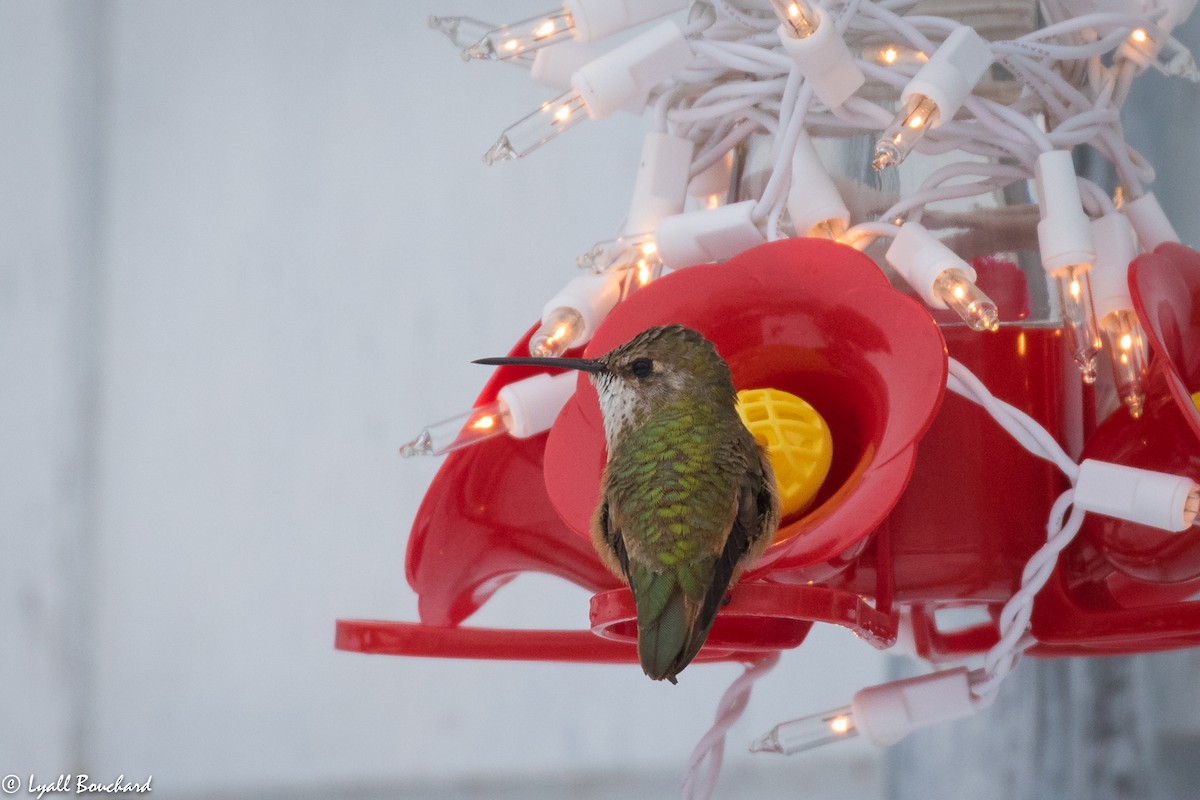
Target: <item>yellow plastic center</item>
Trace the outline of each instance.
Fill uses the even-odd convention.
[[[1196,392],[1191,395],[1192,402],[1196,407],[1198,412],[1200,412],[1200,392]]]
[[[828,473],[832,457],[832,437],[826,421],[805,400],[784,391],[768,388],[742,390],[737,393],[738,401],[737,410],[747,428],[758,441],[765,446],[775,474],[784,518],[800,512],[812,502]]]

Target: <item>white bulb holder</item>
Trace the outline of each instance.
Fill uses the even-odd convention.
[[[571,15],[575,27],[574,36],[578,42],[593,42],[674,12],[682,10],[688,6],[688,0],[566,0],[565,7]]]
[[[1102,318],[1110,312],[1133,307],[1128,285],[1128,266],[1137,254],[1137,246],[1133,227],[1125,216],[1118,212],[1112,212],[1092,221],[1091,228],[1096,250],[1096,259],[1091,271],[1091,283],[1093,302],[1097,317]]]
[[[885,253],[885,259],[922,297],[933,308],[946,309],[947,305],[934,289],[934,285],[940,275],[947,269],[959,269],[972,283],[977,278],[976,272],[971,265],[961,258],[919,223],[905,222]]]
[[[652,90],[678,70],[688,65],[694,57],[693,51],[679,26],[672,21],[666,21],[617,47],[577,70],[571,80],[571,85],[582,98],[592,119],[603,119],[619,109],[637,113],[643,109]]]
[[[1173,532],[1181,532],[1191,527],[1196,522],[1196,511],[1189,508],[1189,498],[1194,497],[1199,490],[1193,478],[1087,459],[1080,464],[1079,475],[1075,485],[1073,502],[1075,506],[1086,511],[1133,522]]]
[[[752,213],[757,203],[754,199],[713,208],[665,217],[656,229],[654,238],[662,261],[672,269],[724,260],[754,246],[764,243],[766,238],[753,220]]]
[[[1082,207],[1077,178],[1070,152],[1063,150],[1055,150],[1041,153],[1035,164],[1035,182],[1041,222],[1036,226],[1043,269],[1050,274],[1077,264],[1090,264],[1095,261],[1096,252],[1089,220]]]
[[[508,384],[499,390],[498,399],[507,413],[509,434],[516,438],[528,438],[550,429],[561,410],[574,393],[578,377],[574,371],[555,375],[541,374]]]
[[[571,89],[571,77],[582,67],[592,62],[604,54],[605,48],[601,45],[568,40],[537,50],[530,66],[530,76],[535,82],[561,92]]]
[[[865,75],[857,64],[828,11],[818,5],[812,5],[817,18],[817,26],[810,36],[798,38],[792,33],[786,23],[780,25],[777,32],[784,49],[811,84],[815,95],[829,108],[839,107],[865,83]]]
[[[935,51],[904,88],[901,95],[902,105],[915,95],[927,97],[935,103],[939,113],[930,126],[934,128],[953,118],[973,89],[993,62],[993,57],[989,44],[969,26],[962,26],[955,29]]]
[[[599,325],[620,299],[622,274],[616,270],[595,274],[585,274],[572,279],[543,307],[542,318],[544,323],[559,308],[574,309],[581,317],[583,329],[573,340],[573,347],[590,341]]]
[[[727,153],[700,172],[692,177],[687,187],[687,196],[697,198],[705,198],[715,195],[723,196],[729,191],[732,177],[733,158],[731,153]]]
[[[823,164],[809,136],[801,130],[792,159],[792,179],[787,201],[787,210],[797,235],[803,235],[829,220],[837,220],[846,228],[850,219],[850,212]]]
[[[898,742],[913,731],[924,727],[969,716],[978,710],[977,702],[971,692],[967,668],[962,667],[862,689],[855,694],[851,705],[858,734],[877,746],[886,747]]]
[[[623,228],[625,234],[637,234],[654,230],[663,218],[683,212],[686,200],[694,145],[690,139],[653,131],[646,135],[636,176],[630,210]]]
[[[1133,226],[1139,242],[1144,250],[1151,252],[1164,242],[1180,243],[1180,238],[1153,193],[1148,192],[1133,200],[1127,201],[1120,210],[1129,220]]]

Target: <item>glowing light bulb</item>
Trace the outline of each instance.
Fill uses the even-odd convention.
[[[772,6],[776,13],[789,29],[791,35],[797,38],[807,38],[816,32],[818,24],[818,16],[814,9],[804,0],[771,0]]]
[[[571,14],[563,8],[518,22],[491,28],[477,42],[462,51],[463,60],[482,59],[508,59],[521,56],[546,46],[572,37],[575,27]]]
[[[621,299],[659,277],[664,266],[651,232],[627,236],[623,236],[597,243],[586,253],[577,258],[577,266],[598,273],[624,273],[621,292]]]
[[[935,236],[918,223],[909,221],[902,224],[885,254],[886,261],[934,308],[948,308],[954,310],[967,325],[977,331],[995,331],[1000,326],[996,304],[974,283],[976,271]]]
[[[1095,382],[1097,375],[1097,359],[1101,342],[1094,310],[1089,275],[1090,264],[1075,264],[1052,272],[1051,276],[1055,279],[1063,320],[1064,331],[1068,348],[1081,372],[1084,382],[1090,384]]]
[[[863,49],[861,56],[864,60],[873,61],[883,66],[919,66],[930,60],[923,52],[909,47],[889,43],[882,46],[870,46]]]
[[[504,434],[520,439],[528,438],[548,430],[553,424],[559,412],[573,394],[577,379],[575,372],[568,371],[554,375],[543,373],[508,383],[500,389],[495,401],[473,408],[464,413],[425,428],[411,441],[400,447],[400,456],[407,458],[423,455],[440,456]]]
[[[1112,370],[1118,395],[1132,417],[1136,419],[1141,417],[1145,401],[1145,382],[1148,374],[1146,345],[1144,332],[1133,309],[1120,309],[1107,314],[1100,320],[1100,328]]]
[[[626,298],[632,293],[644,287],[649,283],[661,276],[664,265],[658,254],[657,244],[652,240],[647,240],[629,252],[625,259],[619,263],[627,265],[626,275],[622,290],[622,299]],[[613,268],[621,268],[618,264]]]
[[[426,427],[414,439],[400,447],[399,454],[405,458],[420,456],[440,456],[477,443],[508,431],[512,420],[507,407],[498,400]]]
[[[584,328],[584,320],[579,311],[568,307],[559,307],[551,311],[544,319],[543,323],[532,336],[529,343],[530,355],[537,357],[558,357],[574,345]]]
[[[621,236],[598,242],[587,252],[576,258],[577,267],[597,273],[605,272],[611,269],[624,269],[633,265],[639,257],[650,263],[659,259],[657,243],[653,240],[653,233],[646,232]]]
[[[937,124],[940,114],[937,104],[930,98],[920,94],[913,94],[905,103],[901,111],[884,131],[875,144],[872,167],[877,170],[896,166],[907,157],[929,128]]]
[[[902,108],[875,144],[872,166],[877,170],[898,165],[910,152],[927,131],[940,125],[943,121],[952,119],[993,61],[990,45],[969,26],[964,25],[953,30],[907,83],[901,94]]]
[[[1118,56],[1131,60],[1140,67],[1151,65],[1164,74],[1174,77],[1183,77],[1193,82],[1200,82],[1200,72],[1190,50],[1177,39],[1169,34],[1172,24],[1167,24],[1155,38],[1144,28],[1134,29],[1118,51]],[[1166,20],[1159,20],[1158,24],[1163,25]]]
[[[509,160],[523,157],[588,116],[586,104],[578,91],[572,90],[542,105],[535,111],[505,130],[495,144],[484,154],[483,159],[486,164],[491,165],[498,160]]]
[[[518,158],[526,155],[586,117],[602,119],[619,110],[639,109],[645,105],[654,88],[693,60],[696,54],[681,28],[672,21],[666,21],[627,41],[577,69],[571,76],[572,89],[542,106],[507,129],[484,156],[485,163],[492,164],[497,160]]]
[[[661,275],[663,263],[657,252],[657,246],[652,240],[642,244],[638,251],[632,270],[632,276],[637,282],[638,286],[644,286]]]
[[[949,268],[940,273],[934,282],[933,291],[949,308],[955,311],[968,326],[977,331],[996,331],[999,327],[999,319],[996,305],[961,269]]]
[[[851,705],[779,724],[764,736],[750,745],[751,752],[772,752],[788,755],[854,737],[858,734]]]
[[[830,218],[822,221],[808,230],[805,235],[809,237],[818,238],[823,238],[836,241],[840,241],[846,233],[848,229],[848,224],[844,219],[838,218]]]

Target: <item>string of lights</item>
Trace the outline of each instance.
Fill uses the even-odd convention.
[[[983,337],[1003,325],[997,305],[977,284],[978,272],[929,222],[938,206],[1031,185],[1037,200],[1036,248],[1049,283],[1056,287],[1056,317],[1084,384],[1096,381],[1102,355],[1110,362],[1118,396],[1131,417],[1139,418],[1145,405],[1146,344],[1124,277],[1134,255],[1179,238],[1148,187],[1155,175],[1152,166],[1125,141],[1119,113],[1137,75],[1150,68],[1200,82],[1200,69],[1170,32],[1190,14],[1195,0],[1173,0],[1150,12],[1088,12],[1073,0],[1041,0],[1042,27],[1019,33],[1019,25],[995,26],[1013,36],[998,39],[950,17],[909,14],[916,0],[701,0],[639,4],[617,0],[567,0],[560,10],[498,27],[462,16],[430,20],[469,59],[500,60],[536,66],[558,48],[603,46],[605,37],[630,29],[632,35],[549,84],[563,91],[503,131],[484,157],[486,163],[526,158],[578,124],[597,123],[619,111],[644,115],[648,127],[628,212],[615,235],[601,234],[577,261],[583,271],[547,302],[529,352],[551,358],[586,344],[609,312],[640,288],[669,272],[723,260],[764,242],[795,236],[826,238],[864,251],[879,239],[891,240],[882,259],[932,309],[950,309]],[[752,749],[788,753],[858,734],[888,745],[917,727],[973,713],[991,703],[1001,682],[1032,643],[1028,631],[1032,602],[1089,511],[1179,531],[1194,524],[1200,492],[1188,478],[1072,459],[1039,423],[992,394],[966,367],[951,360],[948,388],[980,405],[1024,448],[1058,466],[1072,485],[1047,511],[1046,543],[1028,561],[1019,589],[999,613],[999,640],[976,670],[961,667],[866,689],[848,707],[781,724]],[[540,376],[509,385],[494,404],[424,430],[401,454],[441,453],[503,430],[526,437],[548,429],[570,394],[567,381]],[[861,173],[892,176],[916,153],[940,158],[911,189],[869,217],[857,217],[813,141],[856,138],[869,140]],[[771,665],[764,661],[748,669],[722,701],[715,726],[696,748],[686,783],[688,796],[708,797],[719,771],[725,731],[745,706],[751,684]],[[756,136],[771,142],[766,176],[751,197],[731,196],[733,163]],[[1116,197],[1077,173],[1072,153],[1084,145],[1110,163],[1119,182]],[[1146,490],[1136,497],[1125,489],[1133,484]]]

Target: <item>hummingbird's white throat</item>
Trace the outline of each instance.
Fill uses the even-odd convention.
[[[623,379],[610,373],[601,373],[588,376],[597,390],[605,430],[607,447],[610,453],[614,450],[616,442],[623,430],[634,423],[634,411],[638,401],[637,390]]]

